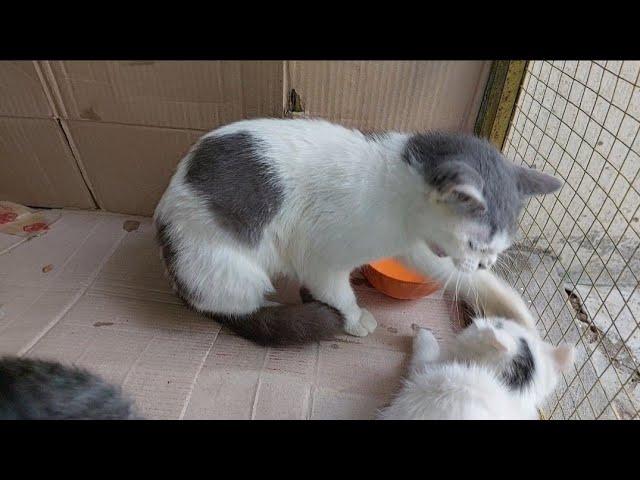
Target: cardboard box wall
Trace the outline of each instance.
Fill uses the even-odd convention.
[[[0,176],[0,197],[33,206],[95,208],[130,214],[151,215],[177,163],[196,139],[205,132],[223,124],[244,118],[287,116],[289,93],[293,88],[301,96],[306,115],[321,117],[363,130],[416,130],[437,129],[471,131],[479,108],[490,65],[481,61],[460,62],[332,61],[327,62],[235,61],[214,62],[136,61],[42,61],[38,62],[0,62],[0,162],[6,174]],[[49,133],[42,136],[42,122],[25,123],[25,118],[49,119]],[[12,133],[19,125],[24,134]]]
[[[96,207],[81,172],[59,123],[40,65],[36,62],[0,62],[0,199],[41,207],[67,207],[91,209]]]

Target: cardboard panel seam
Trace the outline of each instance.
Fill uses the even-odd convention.
[[[38,62],[34,62],[39,73],[41,81],[45,90],[47,97],[50,101],[56,118],[67,118],[67,112],[61,96],[59,88],[52,71],[51,66],[49,61],[40,61]]]
[[[53,93],[47,82],[46,77],[46,73],[42,69],[40,63],[42,62],[34,61],[33,64],[43,89],[48,102],[51,108],[54,119],[60,118],[58,105],[56,103],[53,96]]]
[[[77,166],[80,172],[81,177],[96,207],[102,209],[102,208],[95,191],[89,179],[89,176],[83,163],[82,163],[80,154],[76,146],[67,124],[63,119],[56,119],[61,130]]]
[[[88,188],[79,166],[58,119],[52,118],[9,116],[0,116],[0,121],[2,132],[2,162],[7,165],[11,174],[4,177],[0,183],[0,190],[4,199],[18,202],[28,206],[41,207],[95,209],[96,204]]]

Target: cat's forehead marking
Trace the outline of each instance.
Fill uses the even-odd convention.
[[[424,134],[415,134],[408,139],[403,158],[408,162],[418,167],[425,179],[433,188],[438,188],[431,173],[445,165],[463,164],[475,171],[482,180],[482,185],[476,185],[482,192],[487,205],[487,212],[476,220],[490,227],[490,237],[501,231],[511,231],[515,229],[523,198],[518,188],[517,175],[513,166],[502,155],[498,150],[487,141],[471,135],[435,132]],[[468,175],[455,175],[454,171],[447,177],[450,181],[452,178],[469,179]]]

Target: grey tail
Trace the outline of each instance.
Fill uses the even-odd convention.
[[[295,305],[285,305],[264,307],[253,313],[244,315],[229,316],[217,314],[211,316],[218,321],[239,335],[263,346],[282,346],[306,344],[321,340],[328,340],[332,338],[343,330],[343,317],[337,310],[321,302],[313,300],[306,303]]]

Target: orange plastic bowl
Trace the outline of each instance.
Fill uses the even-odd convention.
[[[362,270],[363,274],[375,289],[393,298],[397,299],[410,300],[424,297],[440,289],[440,285],[432,279],[426,278],[419,274],[409,269],[394,259],[383,259],[364,266]]]

